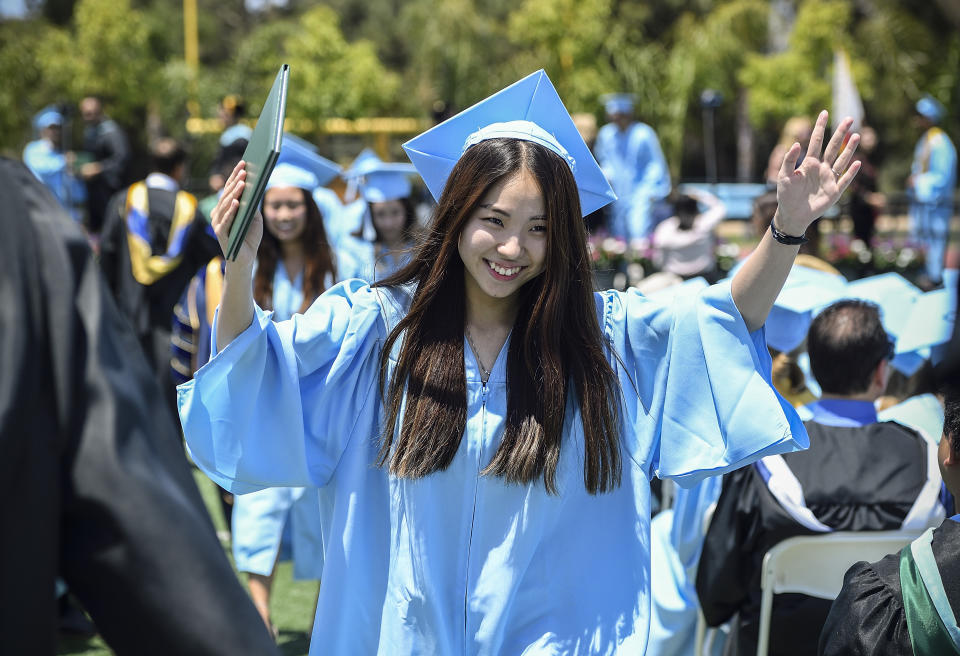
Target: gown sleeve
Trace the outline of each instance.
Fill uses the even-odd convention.
[[[251,325],[199,370],[193,380],[178,387],[178,406],[187,444],[194,461],[213,480],[226,489],[241,494],[269,487],[326,485],[359,423],[373,424],[378,391],[379,345],[385,331],[378,296],[380,292],[355,279],[336,285],[319,297],[306,313],[282,322],[272,322],[270,313],[257,308]]]
[[[842,589],[832,606],[821,633],[818,652],[822,656],[863,656],[883,654],[913,654],[913,649],[910,640],[899,587],[898,568],[899,554],[895,554],[875,563],[858,562],[845,575]]]
[[[650,300],[635,290],[602,292],[604,332],[614,350],[614,363],[623,394],[624,438],[631,457],[649,476],[670,477],[687,488],[705,477],[731,471],[767,455],[808,448],[807,434],[793,407],[777,393],[771,382],[771,363],[762,328],[750,333],[732,299],[729,281],[704,289],[699,295],[674,299],[669,305]]]

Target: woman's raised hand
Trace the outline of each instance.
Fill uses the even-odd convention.
[[[860,138],[858,133],[848,134],[854,120],[848,117],[841,122],[820,155],[829,113],[825,110],[818,116],[805,157],[798,167],[797,162],[802,149],[799,143],[795,143],[785,155],[777,180],[778,211],[775,220],[777,229],[789,235],[803,235],[810,224],[836,203],[843,192],[850,184],[860,169],[860,161],[851,163]]]
[[[230,230],[239,208],[240,200],[245,184],[246,175],[245,162],[241,160],[233,170],[224,186],[223,191],[215,207],[211,213],[211,225],[218,239],[222,252],[226,255],[228,248]],[[262,215],[257,211],[251,222],[235,261],[238,265],[249,266],[253,263],[262,237],[263,227]]]

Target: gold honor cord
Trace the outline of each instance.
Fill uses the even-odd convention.
[[[183,191],[177,192],[172,221],[167,246],[167,254],[154,256],[147,235],[141,235],[133,231],[129,223],[131,211],[138,211],[145,217],[149,217],[148,190],[145,182],[138,182],[130,187],[126,198],[127,238],[134,278],[142,285],[151,285],[174,270],[180,262],[182,248],[171,254],[171,248],[182,231],[187,229],[195,216],[197,201],[193,195]]]

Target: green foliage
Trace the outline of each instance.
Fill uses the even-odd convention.
[[[349,44],[340,32],[337,15],[329,8],[320,6],[306,12],[297,22],[299,28],[281,47],[291,68],[291,85],[307,91],[300,94],[290,94],[288,113],[292,116],[314,119],[340,116],[350,118],[365,115],[378,115],[391,110],[399,87],[397,75],[386,70],[377,58],[373,43],[361,40]]]
[[[0,79],[4,80],[0,87],[0,147],[18,157],[27,136],[31,134],[31,118],[36,111],[53,102],[66,100],[70,76],[57,75],[49,70],[51,61],[62,57],[62,53],[70,47],[69,38],[61,29],[41,21],[0,23]]]
[[[849,25],[852,7],[846,0],[808,0],[799,7],[788,50],[774,55],[750,54],[740,72],[739,80],[750,92],[750,117],[755,126],[777,128],[793,115],[815,116],[821,108],[829,107],[831,99],[831,70],[835,49],[850,42]]]
[[[241,93],[254,115],[281,62],[292,65],[288,116],[309,119],[395,115],[425,116],[439,99],[455,109],[464,109],[499,88],[541,67],[547,70],[571,112],[594,112],[602,121],[601,94],[623,90],[637,95],[637,116],[656,128],[675,178],[684,174],[682,165],[702,158],[700,94],[706,87],[720,91],[726,102],[715,111],[721,155],[729,158],[738,143],[731,128],[750,118],[759,151],[768,147],[788,117],[829,107],[834,49],[845,47],[870,121],[880,137],[882,187],[900,186],[917,134],[907,119],[918,96],[929,91],[952,109],[959,101],[960,31],[940,3],[917,0],[796,0],[797,17],[785,52],[769,53],[768,0],[662,0],[653,4],[614,0],[367,0],[290,0],[287,6],[249,14],[241,0],[197,0],[200,68],[194,72],[183,63],[182,3],[155,0],[46,0],[37,19],[0,24],[0,148],[18,153],[30,134],[29,117],[50,102],[74,103],[86,92],[105,94],[109,113],[135,131],[150,118],[152,130],[184,136],[188,105],[205,117],[215,116],[216,101],[226,93]],[[960,116],[950,116],[945,128],[957,139]]]
[[[610,56],[620,44],[613,42],[609,28],[612,16],[612,4],[610,0],[527,0],[510,16],[508,33],[514,36],[517,51],[509,65],[517,76],[542,68],[546,69],[570,111],[594,111],[599,105],[599,95],[617,89],[620,83]]]
[[[158,67],[150,52],[149,33],[143,14],[132,9],[129,0],[80,0],[75,7],[71,44],[67,52],[76,56],[59,58],[58,63],[72,74],[71,89],[75,99],[91,93],[100,94],[109,100],[109,110],[113,117],[123,121],[133,120],[145,103],[143,92],[152,88]]]
[[[421,112],[439,100],[461,110],[485,97],[493,88],[511,81],[504,73],[502,64],[509,53],[508,39],[501,25],[490,17],[477,11],[476,4],[471,0],[450,0],[440,3],[430,0],[413,0],[404,6],[399,18],[401,29],[412,47],[404,87],[412,93],[417,106],[412,109]]]
[[[309,10],[298,18],[268,22],[257,28],[242,43],[230,75],[233,89],[248,99],[250,112],[256,115],[281,63],[289,63],[291,71],[290,86],[301,91],[288,95],[287,116],[317,120],[332,117],[352,118],[363,115],[379,115],[393,110],[399,87],[399,76],[386,70],[376,57],[373,44],[366,41],[347,42],[340,31],[337,16],[330,8],[321,6]]]

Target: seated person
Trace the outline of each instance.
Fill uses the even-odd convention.
[[[813,418],[805,423],[811,442],[807,451],[769,457],[725,477],[718,504],[706,536],[697,575],[696,588],[707,623],[714,627],[732,619],[733,628],[725,654],[755,654],[761,597],[760,582],[762,557],[770,548],[788,537],[836,531],[919,529],[939,523],[945,515],[940,472],[928,466],[937,447],[914,430],[893,422],[878,422],[873,402],[884,392],[892,349],[875,304],[845,299],[828,307],[811,322],[807,342],[812,372],[823,391],[821,399],[805,406]],[[782,655],[813,653],[831,602],[785,593],[774,598],[769,652]]]
[[[820,638],[819,653],[823,655],[896,654],[948,654],[960,652],[959,630],[956,619],[960,613],[960,514],[942,522],[939,528],[929,530],[907,548],[873,563],[859,562],[846,573],[843,589],[833,604]],[[945,394],[945,421],[938,456],[943,479],[954,498],[960,493],[960,390],[955,388]]]
[[[712,283],[718,279],[716,264],[714,230],[726,215],[725,205],[714,195],[704,191],[692,189],[685,193],[676,195],[673,203],[674,213],[657,226],[653,235],[653,244],[656,250],[658,263],[662,271],[673,273],[686,279],[702,275]],[[702,212],[701,205],[705,207]]]

